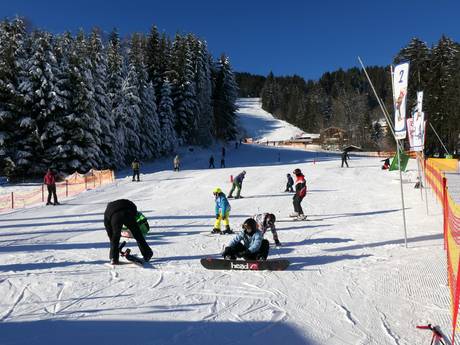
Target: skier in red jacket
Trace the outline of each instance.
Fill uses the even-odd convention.
[[[60,204],[58,201],[56,191],[56,185],[55,176],[51,169],[49,169],[44,177],[44,183],[47,187],[48,193],[47,204],[45,205],[51,205],[51,204],[55,205],[59,205]],[[54,202],[55,203],[51,203],[51,196],[53,196]]]

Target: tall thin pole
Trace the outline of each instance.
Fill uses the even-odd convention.
[[[426,211],[427,215],[429,215],[428,198],[427,194],[427,190],[428,186],[426,176],[426,162],[424,153],[422,150],[422,155],[423,161],[425,165],[425,169],[423,170],[424,180],[425,193]]]
[[[430,121],[429,125],[430,123],[430,126],[434,132],[437,137],[439,141],[443,147],[446,153],[446,154],[450,154],[449,153],[447,149],[440,138],[436,131]]]
[[[375,96],[384,115],[389,125],[392,134],[396,142],[397,150],[398,163],[400,179],[401,198],[402,206],[402,210],[404,230],[404,238],[405,246],[407,249],[407,229],[405,208],[403,187],[402,180],[401,164],[400,155],[400,144],[398,140],[395,135],[390,118],[389,114],[383,104],[378,95],[372,82],[362,61],[360,57],[357,57],[363,69],[367,79],[370,84]],[[390,74],[393,80],[393,73]],[[392,85],[393,88],[393,82]],[[394,99],[394,94],[393,97]]]
[[[421,199],[423,202],[423,193],[422,189],[423,187],[421,175],[421,167],[420,169],[421,161],[421,154],[417,154],[417,162],[418,176],[418,180],[420,191]]]

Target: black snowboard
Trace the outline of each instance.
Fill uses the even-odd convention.
[[[249,260],[232,260],[218,259],[209,257],[207,258],[202,258],[200,261],[203,267],[207,269],[216,270],[267,270],[278,271],[285,270],[289,265],[289,261],[285,259],[275,259],[263,261]]]

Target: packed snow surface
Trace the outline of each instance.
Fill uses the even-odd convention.
[[[450,321],[449,295],[442,235],[442,213],[432,193],[428,190],[428,215],[424,195],[414,188],[416,164],[411,160],[408,173],[403,175],[407,219],[408,249],[404,247],[399,173],[380,170],[382,162],[376,158],[351,158],[349,168],[340,168],[340,156],[253,145],[227,145],[226,169],[207,169],[210,153],[219,158],[221,148],[216,146],[213,150],[185,150],[181,153],[183,170],[172,172],[172,158],[143,165],[140,182],[131,182],[127,171],[112,184],[67,200],[60,206],[40,206],[0,215],[0,344],[126,344],[179,345],[196,344],[290,344],[382,344],[395,345],[428,343],[431,334],[416,329],[416,325],[432,323],[448,334]],[[284,193],[286,175],[295,168],[300,168],[305,174],[309,190],[302,206],[311,221],[305,222],[278,221],[277,226],[282,248],[270,248],[270,258],[288,258],[292,265],[283,272],[209,271],[200,266],[199,259],[206,256],[217,256],[231,239],[231,235],[211,235],[214,216],[213,188],[220,187],[227,192],[230,187],[230,176],[247,171],[240,200],[231,200],[231,225],[236,231],[247,217],[259,212],[273,212],[280,221],[292,212],[292,194]],[[144,268],[129,264],[112,267],[108,264],[108,241],[103,224],[103,215],[107,202],[121,198],[132,199],[148,218],[151,226],[147,239],[154,252],[152,263]],[[285,125],[261,120],[261,109],[251,105],[240,110],[249,131],[258,128],[267,139]],[[140,251],[131,239],[129,245],[135,253]],[[270,232],[265,237],[273,244]]]

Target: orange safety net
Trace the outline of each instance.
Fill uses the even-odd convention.
[[[94,189],[114,181],[114,172],[111,170],[96,170],[92,169],[85,174],[80,174],[76,172],[66,177],[65,181],[56,183],[56,193],[59,200],[64,199],[67,197],[73,196],[90,189]],[[45,185],[41,185],[40,187],[24,192],[11,192],[0,196],[0,212],[2,212],[17,208],[22,208],[40,203],[45,201],[47,194],[47,189]]]
[[[427,183],[429,183],[436,195],[438,200],[443,204],[443,214],[444,246],[447,252],[448,279],[451,301],[452,325],[452,345],[454,345],[456,331],[458,327],[458,314],[460,295],[460,273],[459,269],[460,257],[460,205],[456,203],[449,193],[447,186],[447,180],[444,173],[446,171],[458,171],[458,159],[441,159],[431,158],[425,161],[424,170]]]

